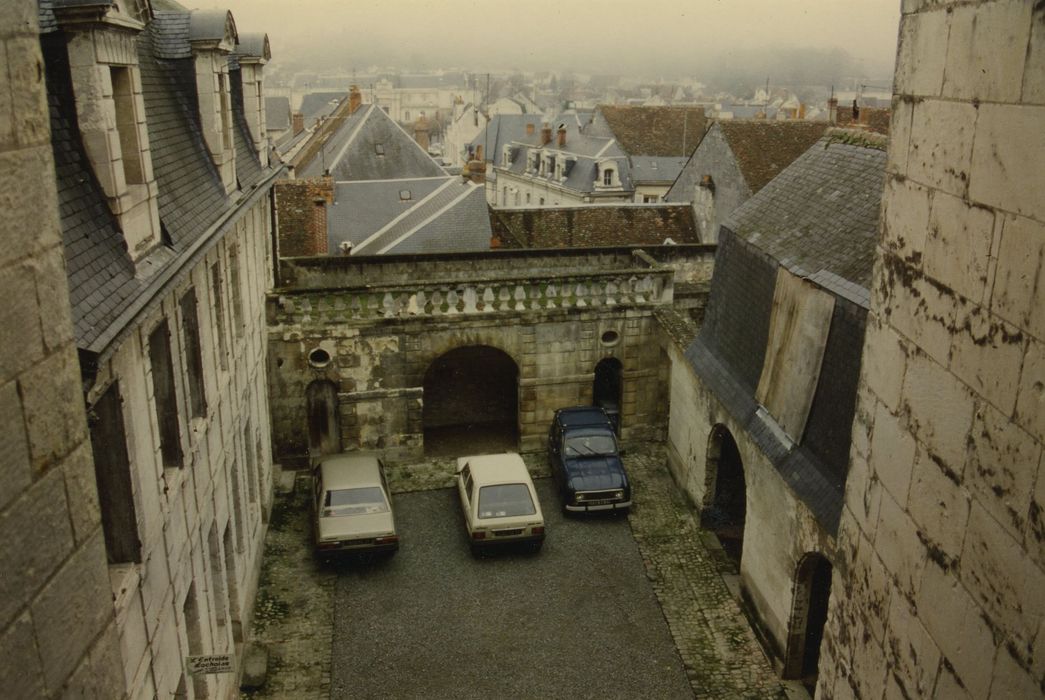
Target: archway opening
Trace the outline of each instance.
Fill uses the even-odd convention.
[[[308,423],[309,445],[309,454],[314,457],[341,452],[341,437],[337,386],[329,380],[318,380],[309,384],[306,390],[306,412]]]
[[[489,346],[468,346],[449,351],[432,362],[425,374],[423,386],[423,421],[425,452],[427,456],[441,457],[460,456],[518,449],[518,388],[519,372],[516,363],[507,353]]]
[[[711,501],[702,514],[702,525],[715,533],[727,554],[739,571],[742,553],[746,508],[746,486],[742,461],[734,438],[726,426],[716,425],[709,439],[707,466],[710,483]]]
[[[821,554],[811,553],[804,556],[797,568],[784,672],[784,678],[800,679],[804,686],[812,692],[817,682],[820,651],[827,615],[832,573],[831,564]]]
[[[615,358],[606,358],[598,362],[594,370],[593,391],[593,404],[604,409],[613,423],[615,431],[619,434],[620,430],[620,411],[623,387],[621,362]]]

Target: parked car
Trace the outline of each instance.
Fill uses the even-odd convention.
[[[385,551],[395,552],[400,544],[383,464],[377,456],[369,453],[356,452],[328,455],[320,458],[314,468],[313,514],[315,550],[318,555],[328,557],[341,553]]]
[[[565,512],[614,511],[626,512],[631,505],[631,487],[622,462],[613,424],[602,407],[582,406],[561,409],[555,412],[548,435],[548,456],[551,472],[558,486]]]
[[[488,548],[514,543],[527,543],[534,550],[540,549],[545,537],[545,524],[538,497],[530,475],[521,457],[514,453],[464,457],[457,459],[457,485],[467,531],[473,554],[477,554]]]

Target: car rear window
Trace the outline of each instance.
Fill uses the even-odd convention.
[[[359,488],[330,490],[326,492],[324,506],[326,515],[344,515],[371,514],[388,512],[389,507],[381,487],[361,487]]]
[[[510,517],[535,514],[536,510],[529,489],[526,484],[521,483],[484,486],[480,488],[478,502],[478,515],[479,519],[502,517]]]
[[[565,441],[564,452],[567,457],[616,454],[617,450],[615,439],[611,434],[600,434],[572,435],[567,437]]]

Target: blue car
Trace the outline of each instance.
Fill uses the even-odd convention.
[[[551,470],[559,489],[565,512],[619,511],[624,513],[631,505],[631,487],[621,459],[613,424],[602,408],[590,406],[563,408],[555,412],[548,436],[548,457]]]

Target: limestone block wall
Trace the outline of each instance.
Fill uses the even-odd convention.
[[[250,624],[271,497],[271,453],[266,391],[263,295],[271,283],[269,199],[263,198],[245,211],[233,230],[183,277],[101,365],[87,401],[93,406],[111,387],[118,389],[131,476],[134,523],[141,546],[141,561],[111,564],[106,594],[116,611],[125,685],[133,698],[176,697],[189,685],[211,697],[231,697],[237,686],[234,673],[193,678],[185,675],[185,655],[241,653]],[[158,380],[150,362],[150,334],[164,319],[169,329],[181,458],[176,466],[164,464],[156,409]],[[190,402],[188,347],[181,298],[191,289],[195,292],[200,341],[205,407],[202,415],[194,415]]]
[[[118,634],[107,574],[105,550],[72,326],[59,225],[47,107],[37,29],[37,2],[12,0],[0,6],[0,54],[8,57],[0,79],[0,193],[4,214],[0,219],[0,292],[4,299],[0,317],[0,419],[3,430],[0,451],[0,662],[0,693],[11,698],[88,697],[124,697]]]
[[[1045,5],[1027,0],[987,2],[930,2],[912,0],[903,2],[887,178],[844,513],[838,542],[846,561],[836,570],[818,693],[822,697],[1040,698],[1045,688],[1045,482],[1042,453],[1045,434],[1045,196]]]
[[[725,427],[735,440],[742,460],[746,485],[746,511],[740,572],[743,595],[752,607],[766,647],[779,671],[787,650],[788,636],[794,625],[792,614],[799,565],[804,555],[817,552],[833,563],[836,558],[834,538],[823,530],[805,504],[799,500],[771,462],[696,375],[680,347],[672,341],[663,341],[670,361],[670,412],[667,437],[668,466],[675,480],[699,509],[710,505],[714,497],[715,456],[711,450],[712,432],[717,426]]]

